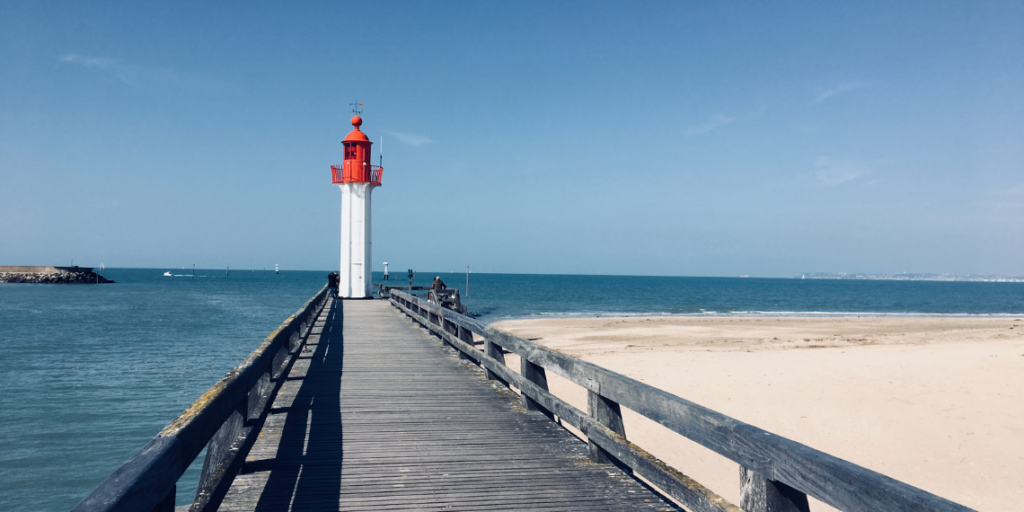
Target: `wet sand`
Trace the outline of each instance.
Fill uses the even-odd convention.
[[[874,470],[980,511],[1024,511],[1024,317],[1000,318],[901,317],[783,318],[684,317],[509,320],[492,325],[634,378],[730,416]],[[628,438],[736,504],[739,498],[737,465],[638,415],[623,411]],[[585,411],[587,393],[580,387],[548,374],[552,391]],[[811,510],[832,510],[813,501]],[[514,356],[507,363],[518,369]]]

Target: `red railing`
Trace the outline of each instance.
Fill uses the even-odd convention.
[[[371,165],[369,171],[369,177],[362,172],[363,176],[345,176],[343,168],[344,164],[336,164],[331,166],[332,174],[332,182],[336,184],[352,182],[368,182],[376,185],[380,185],[383,172],[383,168],[375,165]]]

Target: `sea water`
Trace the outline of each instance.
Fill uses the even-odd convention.
[[[859,315],[1019,315],[1024,313],[1024,283],[974,282],[734,278],[622,276],[482,274],[470,274],[469,279],[469,296],[465,301],[471,314],[487,321],[503,318],[534,317],[640,315],[701,315],[814,316]],[[449,287],[466,289],[466,275],[457,273],[437,274],[417,274],[418,284],[427,285],[434,276],[440,277]]]
[[[172,271],[184,277],[162,277],[164,269],[106,269],[102,274],[118,283],[99,285],[24,285],[0,284],[0,511],[68,510],[260,344],[264,338],[325,284],[327,272],[230,271],[198,270],[194,279],[190,269]],[[202,456],[178,484],[178,504],[192,502]]]
[[[261,340],[324,285],[327,272],[239,270],[203,270],[173,270],[174,277],[163,277],[164,269],[108,269],[102,274],[118,282],[110,285],[0,285],[0,511],[69,510],[259,344]],[[675,315],[1024,315],[1024,283],[932,282],[490,274],[470,274],[467,298],[465,274],[420,272],[415,285],[428,285],[435,275],[461,291],[470,313],[485,322],[509,318],[554,316]],[[191,503],[202,461],[201,455],[179,482],[177,504]],[[405,274],[390,276],[390,285],[408,285]]]

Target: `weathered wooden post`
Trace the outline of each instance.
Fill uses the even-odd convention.
[[[153,512],[174,512],[175,508],[176,490],[176,485],[173,485],[167,495],[164,499],[158,506],[153,509]]]
[[[236,406],[227,419],[208,442],[206,450],[206,455],[194,501],[205,504],[220,482],[225,475],[214,475],[220,465],[227,460],[231,451],[245,426],[249,412],[248,401],[243,401]]]
[[[446,323],[450,324],[452,328],[450,332],[454,335],[461,341],[473,347],[473,336],[472,332],[453,322],[446,321]],[[460,359],[471,359],[468,355],[459,350],[459,355]]]
[[[273,385],[271,382],[271,372],[269,370],[263,372],[257,382],[249,392],[247,399],[247,414],[246,421],[251,421],[259,418],[266,403],[266,400]]]
[[[436,315],[444,331],[453,336],[465,342],[465,339],[460,334],[461,328],[455,323],[450,321],[443,316],[443,310],[440,315]],[[454,345],[446,342],[448,344],[457,352],[459,359],[469,359],[469,356],[467,355],[458,347]],[[471,338],[469,344],[472,341]]]
[[[485,339],[484,344],[484,350],[486,355],[496,360],[503,365],[505,365],[505,361],[504,354],[500,346],[496,345],[488,339]],[[485,367],[485,377],[489,380],[497,380],[507,387],[509,383]],[[470,331],[469,335],[471,338],[472,334]]]
[[[521,357],[521,375],[545,391],[549,390],[546,377],[546,372],[544,368],[531,362],[524,357]],[[523,405],[528,411],[539,411],[543,413],[554,421],[554,416],[552,412],[548,410],[529,397],[524,393],[521,397]]]
[[[624,438],[626,437],[620,404],[600,395],[600,383],[587,378],[588,398],[588,415],[596,421]],[[589,441],[589,451],[591,460],[598,463],[615,463],[621,465],[621,463],[596,444]]]
[[[741,466],[740,471],[741,496],[740,507],[746,512],[810,512],[807,495],[785,484],[771,480],[752,470]]]
[[[281,378],[284,367],[288,359],[289,351],[287,346],[281,346],[275,354],[270,369],[272,379],[276,379]]]

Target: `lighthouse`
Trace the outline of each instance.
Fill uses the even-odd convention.
[[[344,163],[331,166],[333,182],[341,188],[341,243],[338,293],[341,298],[371,298],[371,192],[380,185],[383,168],[371,164],[371,141],[360,129],[363,120],[357,115],[350,120],[354,128],[342,142],[344,149]]]

